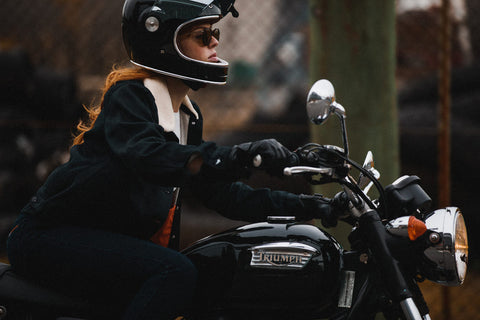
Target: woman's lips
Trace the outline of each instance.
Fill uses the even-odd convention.
[[[219,58],[218,58],[216,53],[213,54],[208,57],[208,61],[213,62],[218,62],[219,60]]]

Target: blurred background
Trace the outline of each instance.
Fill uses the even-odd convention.
[[[120,29],[122,0],[0,0],[0,220],[1,252],[5,252],[5,239],[15,217],[53,168],[68,159],[68,151],[78,118],[84,116],[83,105],[91,105],[97,98],[105,77],[114,64],[128,64],[122,42]],[[311,140],[304,105],[310,84],[309,69],[311,3],[307,0],[267,0],[257,1],[237,0],[238,20],[229,16],[218,24],[222,31],[221,45],[217,50],[220,56],[230,62],[229,84],[218,87],[211,86],[190,95],[202,108],[205,120],[205,139],[228,145],[246,141],[274,137],[292,150]],[[451,204],[462,208],[468,226],[471,251],[470,268],[464,287],[446,290],[427,282],[423,285],[434,319],[442,319],[446,302],[454,319],[480,319],[480,308],[476,302],[480,293],[478,253],[480,219],[474,202],[479,175],[475,165],[480,163],[480,19],[480,0],[451,0],[449,15],[451,23],[450,43],[451,85],[447,94],[451,101]],[[442,2],[434,0],[396,0],[396,80],[400,149],[400,170],[402,174],[416,174],[422,178],[422,186],[437,202],[437,119],[439,100],[438,84]],[[182,220],[182,247],[208,234],[242,223],[227,220],[204,209],[193,199],[187,197]],[[256,173],[246,182],[254,186],[264,186],[308,194],[310,187],[301,179],[278,179]],[[349,92],[336,92],[339,100]]]

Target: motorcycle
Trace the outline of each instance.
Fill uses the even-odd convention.
[[[378,181],[380,174],[373,166],[373,155],[369,151],[362,166],[349,158],[345,109],[336,101],[334,87],[328,80],[319,80],[312,87],[307,98],[307,115],[316,125],[325,122],[332,114],[337,116],[341,124],[343,147],[310,143],[296,150],[301,165],[284,169],[284,175],[302,175],[313,185],[332,183],[340,184],[344,190],[338,194],[338,200],[345,204],[345,214],[338,218],[353,226],[348,238],[352,249],[346,251],[332,235],[314,225],[296,220],[295,216],[270,216],[266,221],[242,226],[201,239],[182,251],[196,266],[199,276],[194,302],[189,319],[374,319],[379,312],[387,319],[430,320],[429,310],[417,283],[426,279],[447,286],[457,286],[463,283],[466,274],[468,255],[468,242],[465,223],[461,211],[454,206],[430,211],[431,199],[421,187],[417,176],[403,176],[384,188]],[[47,319],[77,319],[108,318],[108,312],[83,300],[62,294],[34,284],[19,276],[6,264],[0,264],[0,319]],[[377,188],[378,198],[373,200],[367,195],[372,187]],[[262,158],[257,156],[254,160],[254,166],[261,166]],[[360,172],[356,180],[352,175],[353,169]]]

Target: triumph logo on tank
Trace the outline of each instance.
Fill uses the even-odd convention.
[[[319,252],[315,248],[301,243],[277,242],[254,247],[249,249],[252,253],[252,256],[250,264],[252,267],[259,268],[292,269],[302,269],[310,260],[314,254]]]
[[[269,264],[281,266],[286,265],[303,265],[302,261],[303,257],[303,256],[296,254],[291,254],[264,252],[258,252],[257,254],[259,262],[269,263]]]

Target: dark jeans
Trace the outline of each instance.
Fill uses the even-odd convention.
[[[173,250],[161,247],[148,241],[101,230],[70,226],[44,227],[34,217],[22,216],[18,221],[18,226],[9,237],[7,245],[10,262],[17,272],[46,285],[84,297],[98,304],[115,305],[117,310],[123,311],[123,319],[173,319],[184,312],[192,297],[196,280],[196,269],[187,257]]]

